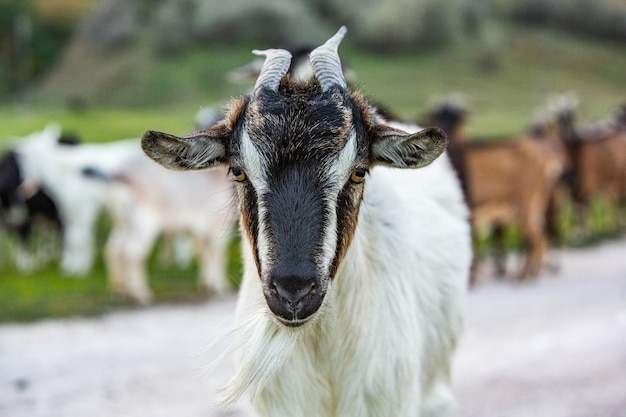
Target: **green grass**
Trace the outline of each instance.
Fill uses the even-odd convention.
[[[62,108],[37,107],[26,110],[10,106],[0,107],[0,146],[10,144],[16,138],[42,128],[47,124],[55,122],[60,124],[65,131],[77,133],[87,142],[108,142],[124,138],[141,137],[145,130],[151,129],[182,133],[191,127],[196,109],[189,108],[163,109],[134,109],[112,108],[88,109],[78,113]]]
[[[43,246],[52,243],[54,259],[42,256],[38,257],[37,267],[29,272],[20,271],[15,265],[16,239],[11,236],[7,236],[4,230],[0,231],[0,322],[29,321],[47,318],[74,316],[91,316],[122,308],[136,308],[132,302],[111,296],[108,291],[106,267],[103,262],[101,250],[97,254],[97,258],[92,272],[86,277],[68,277],[61,272],[57,265],[60,253],[60,238],[42,225],[37,226],[31,249],[36,255],[44,252]],[[199,302],[207,298],[198,285],[198,267],[194,260],[188,266],[164,265],[161,258],[163,241],[158,241],[148,262],[149,284],[153,292],[155,304]],[[227,276],[232,290],[238,287],[241,278],[242,268],[238,243],[239,236],[235,234],[230,241],[229,257],[225,261],[227,265]],[[97,228],[97,246],[102,249],[110,226],[107,217],[103,216]]]
[[[500,71],[483,72],[478,65],[487,48],[484,40],[475,37],[462,40],[456,47],[442,51],[433,50],[398,56],[373,55],[342,45],[342,56],[358,74],[357,87],[404,118],[417,119],[424,113],[429,97],[462,90],[473,98],[472,114],[468,128],[471,135],[514,134],[525,129],[535,108],[552,92],[576,91],[581,97],[583,118],[593,120],[605,117],[618,104],[626,98],[626,51],[614,45],[580,39],[551,31],[532,31],[510,26],[492,28],[499,35],[495,48],[500,64]],[[59,122],[65,130],[77,133],[90,142],[102,142],[139,136],[148,128],[182,134],[191,126],[196,111],[202,106],[224,103],[230,96],[246,91],[251,85],[230,85],[224,79],[225,71],[248,62],[251,47],[226,50],[215,49],[199,50],[153,63],[134,61],[141,69],[141,77],[131,73],[115,89],[111,83],[104,91],[93,86],[92,97],[108,97],[112,103],[125,103],[125,106],[96,107],[90,104],[81,112],[67,110],[60,99],[54,107],[41,104],[54,102],[53,98],[62,94],[66,86],[79,81],[71,78],[60,81],[56,88],[48,87],[34,96],[35,105],[29,108],[5,104],[0,106],[0,147],[8,146],[14,136],[19,136],[41,128],[51,121]],[[130,305],[108,297],[106,271],[100,258],[92,275],[83,279],[70,279],[63,276],[53,263],[32,274],[19,273],[10,263],[11,239],[0,232],[0,277],[0,322],[36,320],[43,318],[98,314]],[[150,284],[156,296],[156,303],[187,302],[203,299],[196,285],[196,268],[162,268],[153,258],[150,263]],[[594,237],[611,235],[602,206],[596,205],[590,216]],[[234,241],[229,261],[230,277],[236,281],[242,273]],[[107,230],[105,221],[99,233],[99,248],[103,245]],[[519,244],[519,239],[514,230],[509,237],[511,248]],[[571,220],[564,219],[565,234],[573,235]]]

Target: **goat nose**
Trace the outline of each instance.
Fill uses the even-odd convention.
[[[318,290],[315,276],[310,277],[294,276],[276,276],[271,279],[272,296],[268,298],[268,305],[274,314],[294,325],[299,321],[306,319],[316,311],[321,304],[321,297]]]
[[[274,280],[274,286],[279,296],[292,306],[294,306],[301,300],[309,294],[315,289],[315,279],[307,279],[303,280],[299,279],[288,279],[286,280]]]

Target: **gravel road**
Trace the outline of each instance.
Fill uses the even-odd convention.
[[[561,269],[559,275],[545,275],[535,282],[523,285],[488,280],[470,292],[467,307],[466,330],[455,359],[454,386],[459,404],[459,417],[626,417],[626,237],[590,249],[565,251],[559,254]],[[226,411],[216,408],[216,388],[226,382],[234,369],[229,359],[207,376],[205,370],[214,358],[227,348],[226,343],[213,345],[213,341],[226,330],[232,319],[235,299],[188,306],[162,306],[139,310],[117,312],[97,318],[46,321],[30,324],[6,324],[0,326],[0,417],[250,417],[243,404]]]

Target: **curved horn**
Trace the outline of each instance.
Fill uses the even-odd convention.
[[[263,87],[268,88],[273,91],[277,91],[281,79],[285,76],[289,69],[291,61],[291,55],[288,51],[281,49],[269,49],[267,50],[252,50],[253,54],[266,57],[266,59],[256,82],[254,89],[254,94],[256,95],[259,89]]]
[[[343,25],[334,36],[328,40],[322,45],[313,50],[310,55],[311,65],[313,67],[314,73],[324,92],[334,85],[338,85],[339,87],[346,88],[347,84],[343,75],[341,63],[337,52],[340,43],[347,32],[347,28]]]

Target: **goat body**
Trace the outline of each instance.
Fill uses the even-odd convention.
[[[242,359],[239,372],[231,384],[230,395],[235,396],[244,386],[257,394],[254,404],[260,415],[278,417],[300,415],[331,416],[439,416],[453,404],[450,388],[450,362],[461,328],[461,304],[467,284],[467,271],[471,260],[467,213],[457,181],[447,159],[442,158],[425,169],[415,171],[378,167],[371,172],[353,240],[337,273],[320,320],[295,332],[269,319],[261,285],[248,241],[243,249],[245,270],[238,306],[237,321],[244,339],[239,355]]]
[[[520,279],[535,276],[539,273],[543,264],[549,247],[549,243],[545,229],[548,206],[553,191],[564,169],[563,155],[551,152],[537,140],[526,136],[505,143],[474,147],[470,145],[466,149],[467,165],[470,172],[470,204],[473,210],[473,223],[476,228],[499,227],[514,225],[520,228],[526,245],[526,257],[523,267],[517,274]],[[505,269],[501,259],[497,259],[498,272],[504,274]]]
[[[231,208],[234,195],[225,171],[217,169],[209,172],[191,172],[180,174],[166,170],[149,159],[142,153],[129,158],[124,166],[111,172],[103,172],[104,182],[102,186],[107,197],[105,205],[112,219],[112,229],[108,238],[105,251],[112,292],[121,296],[129,297],[143,304],[149,303],[152,298],[146,274],[146,262],[158,235],[177,236],[184,235],[192,238],[200,263],[200,286],[211,294],[222,294],[226,288],[225,260],[229,234],[234,218]]]
[[[546,220],[549,205],[557,183],[565,167],[564,151],[557,142],[557,137],[550,132],[543,132],[536,137],[523,135],[487,141],[466,138],[462,131],[468,110],[462,106],[444,103],[441,107],[433,110],[430,116],[434,124],[444,129],[449,137],[453,164],[463,184],[467,200],[472,212],[472,222],[474,229],[493,229],[493,246],[498,252],[495,258],[497,273],[502,276],[506,273],[503,235],[505,226],[518,226],[526,243],[526,259],[518,274],[519,280],[538,275],[550,246],[546,230]],[[472,282],[477,279],[473,273]]]
[[[626,132],[615,131],[603,137],[585,140],[577,140],[566,143],[572,169],[571,176],[571,184],[574,200],[585,207],[595,198],[602,198],[607,200],[612,206],[616,206],[620,200],[626,197],[626,188],[624,184],[626,180]]]
[[[619,212],[621,206],[626,200],[626,131],[623,124],[625,111],[623,107],[618,109],[614,119],[593,124],[578,124],[576,120],[577,116],[578,100],[574,97],[567,95],[553,98],[552,106],[555,120],[558,125],[561,140],[567,151],[569,166],[567,174],[568,184],[573,198],[577,205],[578,216],[584,222],[586,210],[594,199],[601,199],[606,201],[615,212]]]

